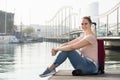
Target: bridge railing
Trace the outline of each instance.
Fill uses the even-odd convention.
[[[114,7],[110,10],[105,13],[101,14],[102,15],[97,16],[98,22],[97,33],[98,31],[98,36],[104,36],[102,37],[109,36],[107,37],[112,36],[120,36],[120,2],[116,5],[114,6],[116,7]],[[103,30],[102,32],[100,31]]]

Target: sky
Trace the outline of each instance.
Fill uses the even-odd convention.
[[[45,22],[46,21],[52,18],[55,14],[60,8],[65,6],[69,6],[73,7],[74,11],[77,12],[78,12],[80,8],[84,7],[89,4],[93,2],[94,2],[98,1],[100,4],[100,14],[106,11],[115,6],[116,3],[120,2],[119,0],[0,0],[0,10],[6,11],[9,12],[15,13],[15,17],[14,19],[15,23],[13,23],[18,25],[22,22],[24,24],[44,24]]]

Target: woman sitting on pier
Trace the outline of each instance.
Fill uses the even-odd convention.
[[[97,65],[98,61],[98,55],[97,51],[98,53],[97,41],[96,37],[92,31],[91,28],[92,22],[90,18],[86,16],[82,18],[82,21],[81,26],[83,30],[84,34],[81,36],[73,40],[63,44],[62,46],[55,48],[54,47],[51,51],[53,57],[54,56],[56,55],[58,51],[60,51],[56,59],[53,64],[44,71],[40,76],[40,77],[44,77],[55,74],[56,72],[56,70],[54,70],[68,58],[70,61],[75,70],[80,70],[81,74],[93,74],[98,72],[98,63]],[[77,51],[75,50],[79,50],[80,52],[80,53]]]

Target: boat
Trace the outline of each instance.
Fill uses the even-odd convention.
[[[15,37],[17,36],[5,34],[4,33],[0,33],[0,44],[3,43],[18,43],[20,41]]]

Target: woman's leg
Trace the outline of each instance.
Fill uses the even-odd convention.
[[[50,67],[51,70],[55,69],[57,67],[63,63],[67,58],[69,59],[72,65],[76,70],[77,68],[77,67],[81,66],[79,64],[81,63],[82,66],[82,63],[81,62],[84,62],[83,59],[80,54],[76,51],[63,51],[59,53],[56,59],[52,65]]]
[[[85,58],[80,56],[79,53],[78,53],[75,51],[63,51],[59,53],[54,63],[48,68],[39,76],[44,77],[55,74],[56,73],[55,68],[59,66],[61,64],[68,58],[70,61],[72,65],[75,69],[79,69],[83,72],[81,73],[86,73],[84,74],[89,73],[94,73],[94,72],[96,69],[95,65],[93,65],[95,64]]]
[[[53,68],[60,66],[58,65],[62,64],[68,57],[71,63],[76,70],[77,66],[80,66],[80,63],[82,66],[81,61],[84,62],[83,58],[82,58],[78,52],[74,51],[63,51],[59,53],[55,61],[50,67],[50,69],[55,69]]]
[[[54,63],[52,64],[51,69],[54,69],[64,62],[67,58],[69,59],[72,65],[75,69],[80,69],[84,72],[86,73],[89,72],[94,72],[94,71],[96,68],[94,64],[90,61],[86,59],[86,58],[81,56],[77,51],[63,51],[61,52],[60,52],[56,59]],[[89,67],[88,68],[88,66],[89,66]]]
[[[55,69],[57,67],[63,63],[67,58],[69,59],[71,63],[74,68],[74,69],[78,69],[82,70],[83,73],[94,73],[94,72],[96,69],[96,67],[93,62],[92,62],[88,60],[84,57],[83,57],[76,51],[63,51],[59,53],[55,61],[50,67],[51,70]]]

